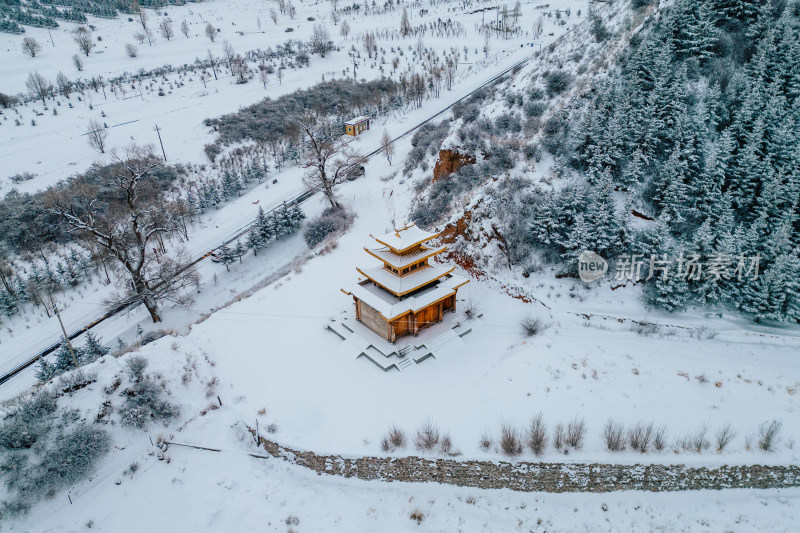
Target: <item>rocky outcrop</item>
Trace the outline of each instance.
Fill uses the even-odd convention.
[[[313,452],[295,450],[259,436],[258,444],[272,456],[312,470],[318,473],[369,480],[412,482],[437,482],[456,486],[486,489],[506,489],[529,492],[606,492],[628,490],[651,491],[717,490],[735,488],[780,488],[800,486],[800,467],[795,465],[779,466],[743,465],[712,468],[694,467],[678,464],[621,465],[601,464],[488,461],[463,461],[442,458],[428,459],[416,456],[404,457],[347,457],[336,455],[319,455]]]
[[[443,149],[439,151],[439,156],[433,171],[433,182],[449,175],[466,165],[476,164],[476,160],[474,157],[462,154],[450,149]]]

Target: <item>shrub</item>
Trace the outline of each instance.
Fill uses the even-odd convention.
[[[595,39],[599,43],[603,42],[611,36],[610,32],[599,16],[593,14],[590,30],[590,32]]]
[[[569,88],[573,81],[573,77],[570,73],[563,71],[548,71],[544,76],[545,87],[548,97],[552,98],[561,94]]]
[[[5,108],[9,108],[18,103],[18,99],[12,96],[8,95],[4,93],[0,93],[0,107]]]
[[[109,434],[104,430],[95,426],[86,424],[80,424],[70,432],[58,436],[51,447],[42,456],[42,460],[28,475],[27,485],[22,492],[51,496],[60,488],[76,482],[90,472],[97,460],[108,452],[111,446],[111,439]]]
[[[586,428],[585,425],[584,420],[575,418],[568,425],[566,430],[565,441],[567,445],[576,449],[580,449],[582,446]]]
[[[708,430],[708,425],[704,424],[699,428],[694,435],[690,437],[690,441],[691,447],[696,453],[700,453],[704,450],[710,448],[710,443],[706,437]]]
[[[524,109],[526,117],[530,118],[533,117],[539,117],[543,115],[547,108],[546,104],[540,101],[532,101],[527,104]]]
[[[304,238],[308,246],[312,248],[321,242],[330,235],[347,228],[352,220],[352,217],[343,209],[328,208],[317,218],[309,222],[306,227],[304,234]]]
[[[401,449],[406,447],[406,436],[402,429],[401,429],[396,426],[391,426],[387,434],[383,439],[381,445],[381,449],[386,452],[401,448]]]
[[[452,440],[449,434],[445,433],[442,438],[440,444],[440,449],[441,453],[448,455],[452,453],[453,449]]]
[[[656,429],[653,438],[653,447],[658,451],[662,451],[666,446],[666,426],[662,425]]]
[[[418,509],[415,509],[410,515],[410,519],[416,521],[418,525],[421,524],[425,517],[424,513]]]
[[[440,434],[438,429],[431,421],[427,421],[418,429],[416,436],[416,447],[418,450],[429,451],[435,448],[440,440]]]
[[[779,434],[782,428],[782,423],[776,420],[772,420],[771,422],[764,422],[759,429],[759,435],[758,446],[763,451],[770,452],[774,450],[779,439]]]
[[[527,444],[531,451],[538,456],[542,454],[546,446],[546,427],[543,421],[543,417],[542,413],[538,413],[531,422],[527,429],[526,435],[527,439]]]
[[[565,437],[565,433],[563,425],[564,424],[558,423],[555,428],[553,440],[553,444],[556,449],[561,450],[564,445]]]
[[[649,447],[652,436],[653,426],[652,422],[647,425],[643,422],[639,422],[629,429],[628,434],[628,440],[632,449],[645,453]]]
[[[603,437],[606,443],[607,449],[610,451],[621,451],[625,450],[626,446],[625,431],[622,423],[616,423],[610,418],[603,430]]]
[[[501,427],[500,447],[504,454],[511,456],[518,456],[522,451],[522,442],[518,430],[509,424],[504,422]]]
[[[0,425],[0,446],[11,449],[29,448],[49,432],[52,427],[52,418],[57,406],[57,395],[45,389],[30,396],[16,400],[8,407],[8,412]]]
[[[483,432],[485,433],[481,436],[480,443],[480,448],[484,451],[488,451],[489,449],[492,445],[492,439],[488,432]]]
[[[121,393],[127,398],[120,410],[121,421],[123,425],[139,428],[144,428],[151,419],[163,421],[165,424],[180,413],[179,407],[162,399],[162,389],[150,379],[145,378],[138,381]]]
[[[531,337],[536,335],[542,332],[546,327],[542,320],[537,317],[527,316],[521,321],[521,325],[523,333],[526,337]]]
[[[144,371],[148,365],[148,361],[142,356],[137,355],[129,358],[126,364],[126,369],[130,380],[134,382],[138,382],[142,380],[144,376]]]
[[[732,427],[730,423],[729,423],[719,429],[718,429],[715,435],[716,445],[717,452],[722,452],[728,444],[732,441],[736,434]]]

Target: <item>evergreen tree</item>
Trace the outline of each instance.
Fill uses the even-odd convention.
[[[83,346],[83,347],[78,350],[79,354],[79,361],[81,365],[88,364],[110,353],[110,347],[103,345],[100,339],[91,332],[86,332],[86,341]]]
[[[229,271],[229,265],[236,261],[236,257],[233,250],[226,244],[225,244],[217,250],[217,256],[220,262],[226,267],[226,271]]]
[[[238,259],[241,264],[242,258],[247,252],[247,247],[243,244],[241,240],[237,240],[236,245],[233,250],[233,255]]]
[[[43,383],[48,381],[57,375],[57,373],[54,365],[49,363],[43,358],[39,358],[35,374],[37,380]]]
[[[76,349],[73,359],[73,354],[70,350],[67,339],[62,337],[62,341],[56,352],[56,358],[54,364],[54,370],[57,375],[73,369],[77,368],[76,361],[79,355]]]
[[[247,247],[252,250],[255,256],[257,256],[257,251],[262,248],[266,245],[266,243],[261,232],[257,226],[255,226],[248,232],[247,243]]]

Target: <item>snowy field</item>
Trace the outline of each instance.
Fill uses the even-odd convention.
[[[459,291],[457,318],[472,328],[462,353],[440,360],[430,359],[401,371],[383,372],[367,359],[347,357],[328,323],[356,318],[352,299],[341,293],[359,279],[355,268],[374,265],[363,249],[376,236],[406,223],[416,183],[397,172],[411,147],[408,136],[397,142],[393,167],[379,154],[366,164],[366,176],[339,188],[340,199],[356,216],[353,226],[331,246],[309,251],[299,234],[229,267],[205,261],[199,267],[202,288],[189,308],[166,308],[164,324],[153,326],[142,308],[106,322],[96,330],[107,344],[135,341],[142,333],[166,327],[176,332],[118,359],[108,356],[85,368],[98,374],[96,383],[59,399],[59,407],[76,407],[82,419],[93,420],[103,400],[119,405],[119,395],[102,391],[136,354],[148,358],[150,374],[162,379],[182,414],[166,428],[154,422],[144,432],[109,423],[114,446],[89,478],[35,506],[29,514],[0,524],[0,530],[23,531],[277,531],[793,531],[800,516],[800,489],[707,491],[688,493],[533,494],[460,488],[445,485],[369,482],[322,476],[277,459],[261,459],[244,425],[272,426],[270,438],[291,447],[347,456],[386,455],[380,444],[390,426],[401,427],[412,443],[392,455],[415,455],[414,434],[427,421],[452,437],[454,454],[463,459],[510,460],[498,447],[501,424],[523,429],[540,412],[551,436],[556,425],[583,419],[587,430],[581,449],[556,450],[551,444],[540,457],[525,449],[519,460],[560,462],[675,463],[708,467],[729,464],[788,465],[800,462],[800,329],[759,326],[736,314],[693,311],[672,315],[646,310],[635,286],[612,290],[610,282],[587,285],[544,270],[524,279],[516,270],[474,280]],[[295,19],[281,14],[273,25],[266,2],[213,0],[164,10],[175,24],[176,37],[138,46],[138,58],[126,57],[123,46],[138,28],[126,18],[92,21],[102,38],[80,75],[112,77],[136,69],[188,63],[212,50],[218,56],[226,39],[240,52],[309,38],[314,24],[324,20],[339,51],[311,58],[310,68],[288,69],[280,84],[273,74],[265,90],[257,78],[239,86],[231,78],[178,80],[173,73],[147,91],[117,95],[89,92],[83,102],[62,103],[56,116],[32,102],[18,109],[21,126],[4,110],[0,132],[0,195],[12,189],[7,177],[26,170],[37,176],[17,186],[24,191],[36,191],[89,166],[98,159],[83,135],[90,117],[108,121],[110,145],[157,141],[152,125],[160,126],[169,162],[205,162],[203,146],[214,138],[201,121],[334,77],[353,74],[349,46],[359,47],[362,32],[396,29],[399,13],[344,16],[354,31],[345,39],[332,22],[329,3],[298,4]],[[356,144],[363,153],[377,149],[384,128],[393,136],[424,120],[530,53],[531,35],[491,41],[488,58],[475,28],[484,14],[471,13],[485,4],[442,3],[431,5],[422,17],[412,10],[412,24],[452,18],[462,23],[469,35],[456,43],[470,50],[454,89],[414,110],[383,117]],[[255,215],[258,206],[272,207],[302,191],[302,168],[290,167],[195,222],[185,249],[191,257],[209,250]],[[73,76],[70,23],[49,34],[46,30],[27,29],[45,48],[40,56],[28,58],[19,51],[20,36],[0,35],[0,92],[21,93],[31,69],[53,79],[60,70]],[[32,308],[1,326],[0,357],[5,369],[58,338],[59,322]],[[664,428],[668,445],[662,450],[610,452],[601,435],[609,418],[628,427],[640,422]],[[63,296],[65,322],[70,330],[97,316],[110,289],[95,282]],[[586,1],[557,1],[548,9],[573,9],[564,26],[546,18],[541,41],[545,46],[585,19]],[[759,429],[773,419],[783,424],[773,452],[758,449]],[[34,383],[33,368],[0,387],[3,400],[26,390]],[[358,78],[378,79],[381,65],[362,52]],[[706,429],[709,445],[698,452],[685,450],[679,442]],[[526,316],[538,317],[546,327],[538,336],[524,337],[519,323]],[[715,434],[729,423],[736,435],[724,450],[716,451]],[[531,29],[542,2],[523,3],[523,28]],[[212,452],[172,445],[165,453],[156,444],[159,438],[223,450]],[[321,212],[326,201],[319,194],[302,206],[310,219]],[[425,44],[443,51],[453,46],[453,40],[425,37]],[[379,41],[379,47],[414,47],[417,40]],[[222,31],[212,44],[202,31],[209,21]],[[191,26],[188,39],[177,30],[183,19]],[[462,311],[474,307],[480,317],[468,319]],[[159,97],[158,85],[173,86]],[[481,448],[484,434],[492,444]]]

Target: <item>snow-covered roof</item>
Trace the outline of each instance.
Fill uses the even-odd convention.
[[[420,269],[401,277],[396,275],[382,267],[366,269],[356,269],[363,275],[393,293],[399,296],[418,289],[453,271],[454,267],[449,269],[439,266],[431,265]]]
[[[372,249],[365,249],[369,254],[399,269],[440,253],[446,250],[446,246],[442,246],[437,248],[430,248],[423,246],[421,248],[405,255],[399,255],[387,247]]]
[[[422,230],[413,223],[404,228],[384,235],[379,237],[374,237],[376,241],[388,247],[397,252],[402,252],[413,246],[424,242],[432,238],[436,237],[439,233],[433,233]]]
[[[346,125],[355,125],[370,119],[369,118],[368,116],[359,116],[357,117],[345,122]]]
[[[438,301],[451,295],[460,287],[470,281],[458,275],[451,274],[441,280],[436,284],[411,297],[407,297],[402,300],[391,295],[379,287],[374,286],[370,283],[358,284],[349,293],[376,310],[389,321],[409,312],[416,312]]]

